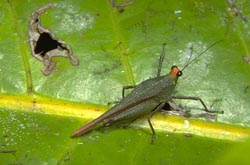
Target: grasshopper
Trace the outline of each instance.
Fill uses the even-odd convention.
[[[213,111],[209,110],[201,98],[197,97],[183,96],[173,96],[173,94],[178,78],[182,76],[182,71],[186,68],[209,49],[214,46],[221,41],[221,40],[214,43],[207,48],[192,60],[191,61],[191,56],[186,65],[181,70],[176,66],[172,66],[169,73],[161,76],[162,63],[163,63],[165,55],[165,44],[163,44],[163,49],[159,61],[157,76],[153,78],[148,79],[135,86],[127,86],[123,87],[122,95],[123,97],[119,102],[99,117],[88,123],[73,133],[70,137],[77,137],[87,133],[101,123],[103,123],[103,126],[107,126],[111,125],[115,123],[128,123],[133,121],[142,116],[147,115],[147,120],[152,132],[152,143],[156,136],[156,134],[151,121],[152,116],[157,112],[162,109],[165,104],[170,103],[175,99],[182,99],[195,100],[199,101],[203,106],[205,112],[212,113],[223,113],[223,111]],[[135,88],[132,92],[126,96],[124,96],[125,90],[131,88]]]

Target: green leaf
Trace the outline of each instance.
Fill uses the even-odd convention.
[[[241,152],[246,151],[244,145],[249,146],[249,142],[242,143],[237,141],[250,137],[250,106],[249,101],[250,65],[242,60],[242,56],[250,56],[249,49],[249,2],[244,0],[236,3],[237,10],[242,12],[243,17],[236,13],[235,7],[230,9],[228,1],[186,1],[188,2],[138,0],[120,12],[111,6],[110,1],[106,0],[64,1],[52,1],[57,4],[55,8],[49,9],[42,16],[42,25],[49,28],[54,34],[72,47],[74,54],[80,61],[80,66],[72,66],[67,59],[55,58],[58,63],[52,74],[46,77],[42,73],[43,64],[32,57],[28,41],[28,27],[31,14],[48,2],[46,1],[1,1],[0,6],[0,93],[0,143],[0,163],[5,164],[83,164],[87,162],[94,164],[145,164],[217,164],[230,162],[231,158],[250,160]],[[183,68],[188,61],[187,47],[192,42],[194,50],[193,58],[197,56],[209,45],[223,38],[223,41],[209,50],[183,71],[183,76],[179,78],[175,95],[194,96],[201,97],[209,108],[212,104],[214,110],[223,110],[224,114],[217,116],[218,122],[211,122],[198,119],[191,119],[163,114],[159,114],[153,117],[153,125],[157,132],[157,138],[154,144],[150,144],[151,138],[151,133],[145,118],[136,121],[127,129],[113,127],[106,129],[97,129],[88,134],[76,139],[69,138],[72,132],[88,121],[93,119],[108,109],[107,103],[120,100],[122,87],[126,85],[135,85],[151,77],[155,77],[157,72],[158,60],[162,50],[162,44],[167,43],[165,59],[162,74],[168,73],[171,66],[176,65]],[[190,100],[180,102],[181,105],[198,109],[202,106],[198,103]],[[125,1],[117,1],[118,4]]]

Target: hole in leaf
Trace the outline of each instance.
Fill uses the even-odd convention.
[[[51,34],[47,33],[43,32],[45,33],[40,34],[40,36],[35,47],[35,50],[34,50],[36,54],[40,54],[43,58],[44,56],[47,52],[57,48],[58,46],[62,46],[61,45],[58,41],[53,39],[50,35]]]

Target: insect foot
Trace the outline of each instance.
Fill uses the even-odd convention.
[[[56,36],[47,28],[41,25],[40,20],[40,18],[41,14],[45,12],[46,10],[55,6],[55,4],[49,3],[32,13],[28,31],[30,47],[31,48],[32,56],[39,60],[43,62],[44,66],[43,70],[42,71],[45,76],[50,75],[54,69],[56,65],[56,62],[52,61],[52,58],[57,56],[58,57],[63,57],[67,58],[71,61],[72,65],[78,65],[79,63],[78,59],[74,56],[71,47],[61,40],[56,38]]]

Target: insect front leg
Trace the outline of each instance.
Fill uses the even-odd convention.
[[[214,111],[208,110],[208,109],[204,102],[201,98],[197,97],[187,96],[172,96],[172,99],[177,99],[188,100],[192,100],[201,101],[199,102],[203,105],[204,109],[205,112],[214,113],[222,114],[225,112],[221,111]]]

